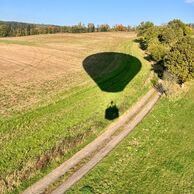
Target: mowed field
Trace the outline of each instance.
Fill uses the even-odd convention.
[[[135,34],[131,33],[87,33],[85,34],[63,34],[31,36],[27,37],[5,38],[0,38],[0,147],[0,192],[13,191],[17,193],[61,163],[92,140],[103,131],[108,124],[112,122],[105,119],[105,110],[112,100],[118,107],[120,115],[126,111],[140,96],[144,95],[150,86],[150,64],[143,58],[144,56],[134,41]]]

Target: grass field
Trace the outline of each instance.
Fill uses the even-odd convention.
[[[5,192],[14,188],[16,193],[47,173],[100,134],[111,121],[107,121],[104,116],[107,106],[111,101],[115,102],[119,109],[120,114],[124,113],[135,101],[147,91],[150,86],[150,64],[143,58],[143,54],[139,49],[137,44],[133,42],[134,34],[126,33],[93,33],[91,34],[68,34],[46,35],[0,39],[0,144],[1,148],[0,153],[0,191]],[[97,65],[105,59],[102,70],[96,74],[92,74],[84,68],[84,60],[91,58],[88,64],[92,64],[91,60]],[[17,189],[22,182],[22,185],[18,191]],[[106,52],[106,57],[102,54]]]
[[[154,109],[134,131],[108,156],[98,165],[84,178],[66,193],[71,194],[87,194],[115,193],[148,194],[190,194],[194,193],[194,118],[194,83],[188,83],[184,92],[176,99],[163,97]]]

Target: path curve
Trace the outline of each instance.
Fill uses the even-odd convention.
[[[89,144],[74,155],[68,160],[55,169],[47,175],[31,186],[24,191],[23,194],[36,194],[43,193],[47,187],[55,182],[62,176],[72,168],[76,166],[80,161],[93,153],[100,148],[99,147],[107,142],[107,144],[94,155],[89,162],[88,162],[67,179],[63,184],[56,189],[53,193],[54,194],[64,193],[67,190],[76,182],[80,179],[111,151],[114,147],[122,141],[130,132],[145,116],[152,108],[159,98],[160,94],[153,88],[145,95],[128,111],[119,119],[114,123],[108,127],[106,131]],[[115,131],[125,125],[126,125],[123,131],[121,131],[118,135],[114,136]],[[130,120],[128,124],[125,123]]]

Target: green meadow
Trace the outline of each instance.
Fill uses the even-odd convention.
[[[75,194],[109,193],[113,194],[120,193],[130,193],[137,194],[141,193],[148,194],[152,193],[155,194],[173,194],[193,193],[194,189],[194,149],[194,84],[193,82],[186,85],[186,90],[176,98],[168,98],[164,96],[154,108],[153,110],[133,132],[115,149],[86,176],[69,190],[67,193],[70,194],[77,193]]]

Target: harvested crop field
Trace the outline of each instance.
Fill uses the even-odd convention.
[[[130,33],[111,33],[60,34],[50,35],[40,35],[24,37],[8,38],[0,38],[0,45],[0,144],[1,148],[0,153],[1,157],[0,164],[0,193],[10,191],[19,192],[57,166],[91,141],[104,130],[106,126],[112,122],[111,119],[105,119],[105,111],[112,100],[119,109],[119,115],[123,114],[138,98],[147,92],[150,86],[149,82],[150,76],[150,64],[144,59],[144,55],[133,40],[136,34]]]
[[[40,101],[43,98],[48,98],[48,93],[51,95],[68,88],[84,84],[88,81],[81,65],[84,58],[90,54],[105,51],[112,51],[116,49],[121,42],[133,36],[133,34],[108,34],[101,33],[100,35],[92,34],[82,34],[52,35],[42,35],[36,36],[4,39],[0,39],[0,54],[1,52],[0,61],[0,89],[1,93],[0,100],[1,106],[0,108],[1,114],[5,115],[28,108]],[[105,39],[107,43],[104,43]]]

